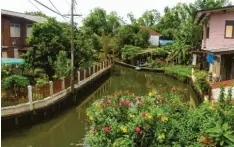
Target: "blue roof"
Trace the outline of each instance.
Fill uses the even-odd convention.
[[[12,58],[1,58],[1,64],[9,64],[13,65],[18,64],[24,64],[25,63],[24,59]]]

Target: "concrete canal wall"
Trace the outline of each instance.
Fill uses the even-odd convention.
[[[104,65],[99,71],[93,72],[93,74],[86,78],[85,77],[80,81],[74,85],[75,89],[74,90],[74,94],[71,93],[71,88],[69,87],[59,92],[41,100],[34,101],[30,101],[26,103],[13,106],[2,107],[1,109],[2,127],[2,131],[12,130],[13,128],[18,127],[25,126],[29,126],[32,124],[34,124],[47,119],[51,119],[54,116],[63,112],[65,108],[69,108],[73,105],[77,105],[83,101],[85,97],[86,97],[96,90],[111,74],[111,69],[112,67],[111,62],[106,61],[109,62]],[[32,95],[29,91],[28,96]],[[78,74],[78,80],[79,78],[79,72]],[[86,74],[84,71],[84,75]]]

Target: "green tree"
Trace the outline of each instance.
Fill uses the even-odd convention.
[[[151,27],[157,24],[160,18],[160,14],[157,10],[153,9],[153,10],[148,11],[150,10],[148,10],[144,12],[142,16],[138,19],[138,23],[143,26],[150,27]]]
[[[56,57],[57,53],[61,50],[67,50],[70,48],[70,44],[69,37],[66,33],[69,29],[68,26],[70,25],[66,24],[57,22],[54,18],[49,18],[46,22],[42,23],[37,23],[32,26],[32,30],[30,35],[27,40],[27,43],[31,46],[30,48],[24,56],[26,62],[30,67],[35,68],[39,67],[40,68],[44,69],[44,70],[49,77],[51,81],[54,74],[54,71],[53,64],[56,59]]]
[[[54,64],[55,72],[55,76],[60,79],[65,77],[69,75],[71,71],[71,60],[67,58],[67,55],[65,51],[60,51]]]

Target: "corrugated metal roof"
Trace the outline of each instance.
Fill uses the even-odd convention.
[[[22,18],[36,22],[42,22],[46,21],[46,18],[40,16],[36,16],[30,15],[24,13],[9,11],[10,10],[5,10],[1,9],[1,15],[5,15],[17,17]]]

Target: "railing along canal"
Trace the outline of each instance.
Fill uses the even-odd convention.
[[[1,97],[2,102],[2,112],[4,111],[3,110],[7,110],[13,108],[19,108],[19,109],[24,106],[28,105],[28,109],[32,110],[33,105],[41,103],[47,101],[52,101],[52,98],[56,97],[60,97],[65,95],[70,92],[71,83],[70,82],[70,76],[69,76],[60,80],[50,81],[46,84],[41,86],[33,86],[29,85],[28,87],[23,89],[23,88],[19,89],[20,94],[17,94],[18,98],[16,97],[14,102],[10,101],[7,104],[7,93],[11,91],[3,91],[2,89],[2,99]],[[111,66],[111,60],[106,60],[89,68],[78,70],[76,70],[74,74],[74,80],[75,88],[79,88],[78,87],[83,85],[87,82],[93,78],[94,78],[103,72]],[[4,115],[3,113],[2,116]]]

